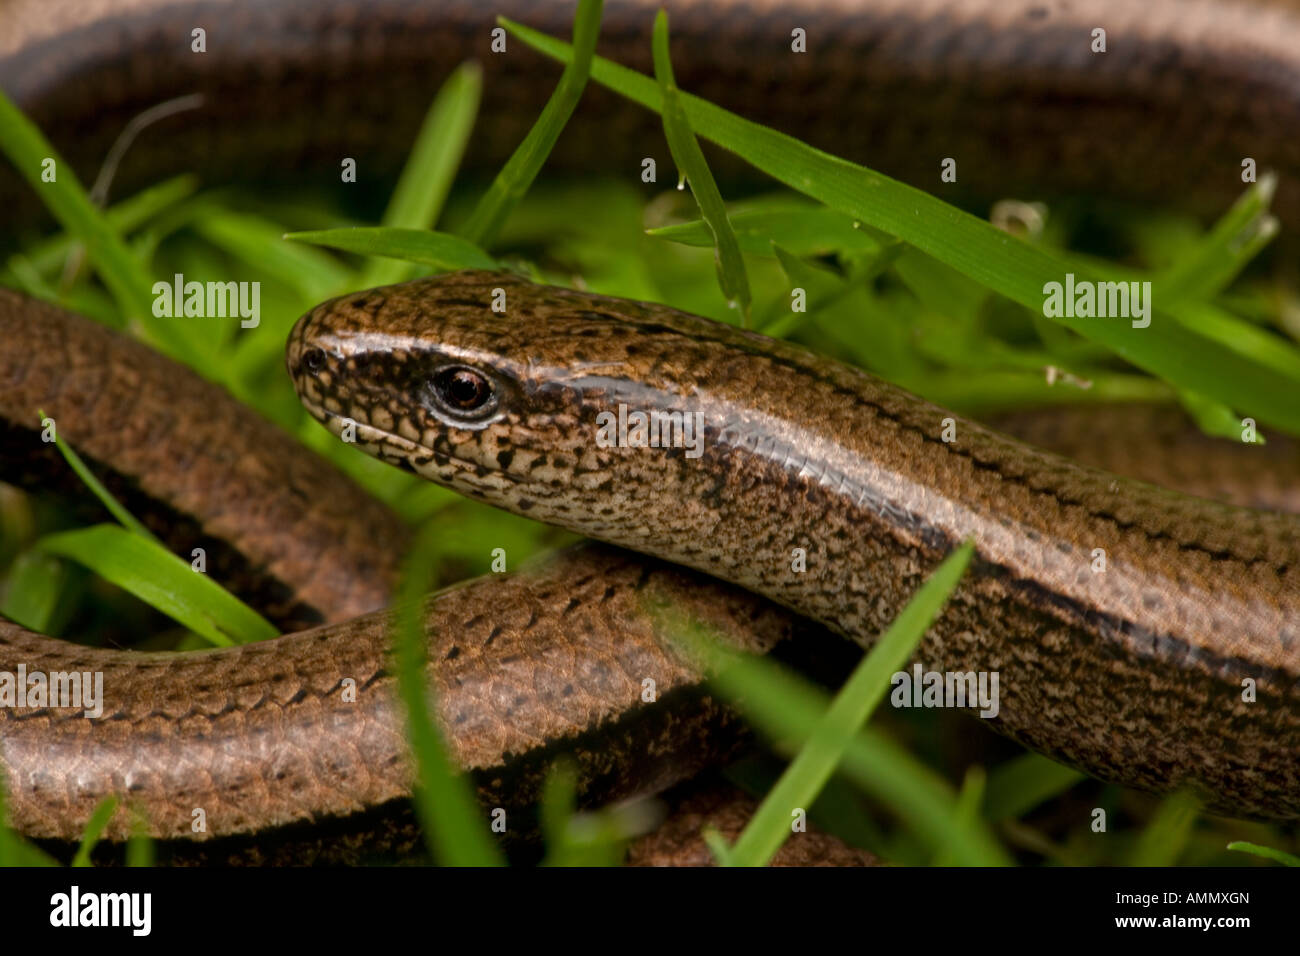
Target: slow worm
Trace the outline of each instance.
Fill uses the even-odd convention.
[[[1271,817],[1296,815],[1297,520],[1159,491],[1050,456],[963,421],[953,444],[937,438],[942,411],[812,354],[655,307],[529,286],[509,277],[465,275],[344,298],[305,318],[290,344],[290,368],[309,407],[333,424],[350,414],[379,452],[480,498],[717,575],[863,641],[873,636],[952,542],[973,534],[981,548],[975,569],[921,654],[932,666],[1002,672],[1000,730],[1105,778],[1159,790],[1190,782],[1223,812]],[[260,647],[162,658],[70,647],[0,624],[1,669],[92,662],[112,673],[114,719],[101,722],[0,709],[0,763],[10,781],[13,821],[32,836],[74,840],[98,797],[123,791],[147,805],[156,835],[190,840],[189,803],[211,808],[210,828],[256,856],[267,834],[307,835],[339,820],[345,847],[400,830],[389,818],[408,786],[376,618],[408,536],[399,521],[310,454],[186,370],[60,310],[0,293],[0,455],[6,480],[49,488],[56,459],[36,438],[33,409],[43,406],[121,495],[179,550],[201,543],[213,553],[213,574],[288,629],[326,625]],[[1285,226],[1298,222],[1300,24],[1294,3],[873,0],[867,4],[803,1],[795,4],[669,3],[681,86],[829,149],[937,191],[938,158],[960,156],[958,198],[1091,192],[1216,212],[1239,191],[1242,156],[1283,172],[1275,209]],[[379,177],[396,167],[434,88],[459,61],[478,55],[487,65],[486,102],[471,161],[499,161],[540,104],[542,60],[516,45],[494,57],[485,39],[498,12],[562,35],[570,5],[275,0],[267,3],[141,0],[112,4],[11,0],[0,5],[0,87],[40,124],[86,179],[128,118],[164,99],[199,91],[207,104],[148,130],[120,168],[118,189],[187,168],[219,181],[293,172],[337,179],[337,156],[358,155]],[[511,579],[472,582],[433,598],[435,682],[454,751],[491,801],[526,803],[528,775],[558,746],[586,740],[583,788],[593,802],[660,788],[731,749],[731,719],[660,642],[632,596],[645,587],[708,613],[736,644],[757,651],[820,633],[757,596],[669,566],[592,546]],[[1295,508],[1294,446],[1276,441],[1267,452],[1203,444],[1183,430],[1146,432],[1172,465],[1132,443],[1079,441],[1036,420],[1017,426],[1079,460],[1251,507]],[[653,120],[593,88],[555,154],[556,169],[637,169]],[[702,413],[707,432],[701,458],[595,446],[594,415],[622,404]],[[482,375],[496,404],[491,422],[452,419],[437,403],[438,371],[450,363]],[[644,66],[653,3],[608,3],[601,53]],[[32,192],[8,176],[0,191],[16,227],[36,222]],[[592,755],[618,740],[661,761],[601,763]],[[333,699],[345,669],[368,689],[355,705]],[[658,708],[640,706],[640,676],[663,675]],[[484,312],[484,290],[507,288],[509,313]],[[1115,52],[1091,56],[1086,37],[1105,27]],[[790,55],[793,27],[813,38],[809,55]],[[790,571],[792,549],[807,550],[808,571]],[[196,26],[211,37],[205,54],[190,47]]]

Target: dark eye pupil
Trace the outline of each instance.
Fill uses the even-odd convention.
[[[482,406],[490,396],[490,389],[487,381],[482,375],[470,369],[460,368],[446,370],[439,374],[438,389],[448,404],[463,410],[472,410]]]
[[[314,347],[305,350],[302,356],[302,364],[305,369],[310,372],[317,372],[321,370],[325,364],[325,355],[323,350]]]

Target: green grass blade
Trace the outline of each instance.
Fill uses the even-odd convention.
[[[154,185],[108,208],[104,214],[110,226],[121,236],[134,231],[160,213],[174,206],[192,195],[198,187],[198,177],[193,175],[181,175]],[[45,275],[50,275],[61,269],[67,257],[79,244],[76,238],[66,232],[32,244],[25,252],[24,257],[32,268]]]
[[[82,838],[71,863],[72,868],[83,868],[91,866],[90,855],[117,809],[119,801],[116,796],[108,796],[97,805],[86,824]]]
[[[94,205],[78,180],[71,165],[65,162],[35,125],[15,107],[8,97],[0,92],[0,147],[68,233],[82,241],[97,270],[125,315],[148,324],[152,317],[151,283],[146,270],[129,250],[118,233]],[[55,182],[42,182],[43,163],[53,160]]]
[[[937,568],[850,677],[793,762],[762,803],[733,848],[732,861],[739,866],[765,866],[789,835],[792,809],[809,807],[841,760],[849,744],[889,690],[891,676],[906,663],[963,574],[973,553],[973,547],[968,543],[953,553]]]
[[[1171,301],[1190,299],[1210,299],[1222,292],[1277,232],[1279,222],[1267,212],[1277,187],[1277,175],[1269,172],[1248,189],[1219,221],[1193,252],[1174,264],[1158,281],[1158,291]]]
[[[966,827],[957,815],[956,798],[948,784],[887,736],[868,727],[849,744],[840,769],[860,788],[883,803],[935,852],[951,848],[954,860],[964,866],[1008,865],[1010,860],[980,820]],[[825,693],[797,675],[768,660],[738,658],[719,668],[718,684],[757,728],[774,739],[799,741],[807,738],[817,726],[829,705]]]
[[[561,761],[552,767],[544,782],[540,802],[539,816],[546,853],[541,865],[548,867],[558,867],[580,865],[569,832],[569,824],[576,812],[576,772],[570,761]]]
[[[1062,281],[1069,270],[1081,281],[1104,281],[1107,277],[1082,265],[1068,265],[1043,249],[1019,240],[933,196],[764,127],[684,92],[680,102],[694,130],[790,187],[906,242],[1035,313],[1043,312],[1045,283]],[[1052,319],[1168,381],[1208,395],[1300,436],[1300,403],[1293,402],[1300,380],[1223,348],[1184,325],[1178,309],[1155,308],[1149,329],[1131,329],[1129,321],[1061,317]],[[591,78],[653,111],[662,109],[659,85],[644,75],[598,57],[591,64]],[[564,63],[574,58],[570,45],[501,17],[507,30],[530,46]]]
[[[825,256],[835,254],[873,254],[881,245],[864,231],[853,228],[852,218],[823,206],[808,204],[801,207],[736,211],[733,203],[727,217],[742,253],[771,258],[773,242],[797,257]],[[702,219],[645,230],[647,235],[691,246],[708,247],[714,245],[714,236],[708,224]]]
[[[354,280],[352,271],[331,256],[316,249],[282,242],[286,230],[282,226],[264,217],[248,213],[215,211],[195,221],[192,227],[210,242],[252,268],[270,275],[299,291],[306,300],[318,302],[353,286]]]
[[[1231,851],[1243,852],[1280,863],[1289,867],[1300,867],[1300,857],[1272,848],[1244,841],[1235,841],[1227,844],[1227,849]]]
[[[1163,800],[1141,833],[1130,855],[1129,865],[1141,867],[1173,866],[1187,844],[1199,810],[1199,804],[1195,797],[1185,791],[1177,791]]]
[[[472,242],[455,235],[418,229],[389,227],[362,227],[288,233],[284,238],[333,248],[362,255],[388,257],[426,265],[444,271],[463,269],[500,269],[500,264]]]
[[[984,797],[988,778],[982,767],[972,766],[967,770],[962,787],[958,795],[954,816],[962,827],[967,828],[974,826],[980,817],[980,810]],[[951,847],[945,847],[936,855],[934,866],[951,866],[958,865],[958,859]]]
[[[1061,795],[1086,778],[1085,774],[1038,754],[1027,753],[998,766],[989,776],[984,798],[984,816],[993,821],[1018,818],[1049,800]]]
[[[559,761],[553,766],[544,783],[540,804],[540,821],[546,853],[540,865],[544,867],[613,866],[620,863],[626,852],[625,842],[628,834],[633,833],[641,815],[636,812],[635,804],[609,807],[595,812],[580,812],[576,811],[577,773],[572,761],[566,758]]]
[[[0,614],[33,631],[44,633],[51,633],[51,624],[60,608],[60,601],[67,578],[67,566],[54,557],[27,550],[19,555],[8,568],[7,579],[3,602],[0,606]]]
[[[36,542],[34,549],[74,560],[214,643],[222,646],[264,640],[278,635],[274,626],[203,573],[194,571],[191,566],[153,540],[134,534],[114,525],[101,524],[87,528],[47,535]]]
[[[382,220],[382,226],[394,228],[429,229],[435,225],[462,159],[479,107],[482,87],[482,68],[471,60],[457,68],[441,87],[425,119]],[[359,283],[363,287],[387,285],[410,278],[414,272],[409,266],[392,260],[381,259],[367,264]]]
[[[125,865],[132,868],[148,868],[155,866],[155,845],[153,839],[148,835],[146,822],[140,813],[132,813],[132,828],[126,844]]]
[[[425,596],[434,579],[441,529],[432,522],[423,529],[406,560],[397,600],[393,639],[398,688],[406,716],[407,738],[416,761],[415,806],[430,855],[440,864],[452,866],[499,866],[503,859],[491,839],[471,787],[453,768],[441,733],[433,719],[426,670]]]
[[[580,0],[575,19],[573,37],[576,54],[565,68],[558,85],[532,128],[498,175],[471,214],[461,233],[474,244],[485,248],[490,247],[508,215],[532,184],[577,104],[586,85],[599,31],[603,6],[602,0]]]
[[[711,852],[718,866],[725,867],[730,867],[738,865],[731,846],[726,841],[722,834],[711,826],[703,829],[701,836],[707,846]]]
[[[1205,434],[1237,441],[1242,441],[1242,425],[1240,420],[1227,406],[1198,394],[1181,389],[1178,393],[1178,399],[1183,408],[1195,422],[1200,430]],[[1256,433],[1255,444],[1266,444],[1263,435]]]
[[[154,535],[129,512],[107,489],[90,470],[70,444],[57,439],[57,422],[46,415],[43,410],[37,410],[43,429],[53,426],[56,447],[65,460],[81,480],[116,520],[128,530],[143,537],[157,541]]]
[[[740,307],[744,326],[750,326],[751,293],[743,259],[718,188],[680,103],[672,68],[669,49],[667,12],[661,9],[656,16],[653,35],[653,62],[662,97],[662,116],[665,135],[674,161],[691,189],[705,221],[712,233],[717,273],[722,290],[729,303]]]
[[[42,867],[59,866],[59,862],[39,848],[25,840],[22,836],[10,828],[8,822],[6,781],[3,772],[0,772],[0,868],[37,866]]]

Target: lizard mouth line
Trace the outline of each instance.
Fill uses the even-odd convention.
[[[456,468],[459,472],[482,478],[490,475],[497,476],[513,485],[530,484],[525,479],[508,473],[503,469],[450,455],[404,436],[326,409],[314,401],[300,395],[300,400],[312,416],[340,438],[344,426],[335,423],[351,422],[355,429],[357,445],[370,445],[378,447],[382,455],[396,461],[407,461],[417,472],[422,473],[430,463]]]

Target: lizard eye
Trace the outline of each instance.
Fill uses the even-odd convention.
[[[494,391],[490,380],[480,372],[464,366],[453,366],[440,370],[433,378],[433,390],[438,401],[448,411],[455,414],[478,413],[488,409],[493,403]]]
[[[322,370],[326,364],[326,356],[322,349],[316,347],[312,347],[307,349],[302,353],[301,362],[303,369],[312,374],[316,374]]]

